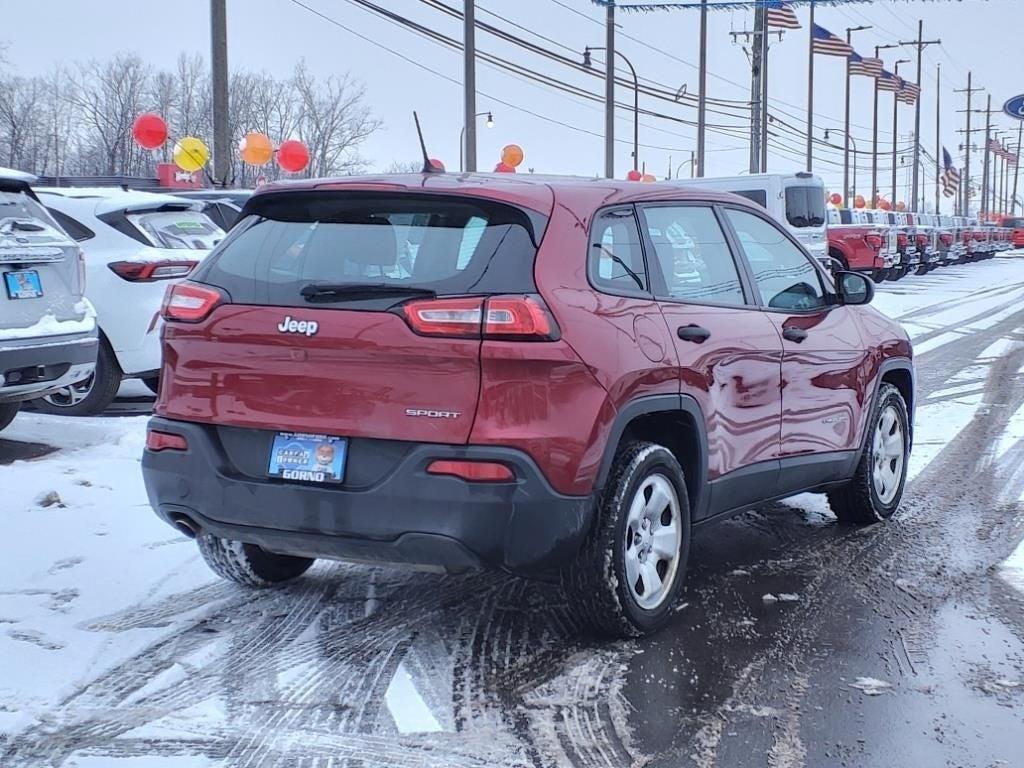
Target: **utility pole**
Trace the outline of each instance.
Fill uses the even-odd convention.
[[[762,100],[762,84],[763,48],[765,41],[763,32],[765,28],[765,8],[764,4],[759,3],[755,12],[755,29],[753,42],[751,68],[752,73],[751,82],[751,125],[749,173],[754,174],[758,173],[760,169],[761,152],[760,145],[762,134],[763,105]]]
[[[966,110],[960,110],[966,113],[965,166],[961,185],[964,190],[962,205],[960,211],[961,215],[968,216],[970,207],[971,193],[970,185],[971,181],[970,168],[972,133],[971,129],[972,95],[984,89],[978,88],[972,88],[972,72],[968,71],[967,89],[959,89],[954,92],[967,94],[967,105]]]
[[[923,40],[923,20],[919,20],[919,31],[916,41],[900,41],[900,45],[913,45],[917,50],[917,75],[916,84],[919,90],[915,104],[914,158],[912,192],[912,199],[916,205],[919,184],[918,164],[920,156],[920,130],[921,102],[922,94],[920,90],[922,71],[922,60],[924,48],[930,45],[941,44],[941,39],[927,41]]]
[[[608,3],[606,13],[606,67],[605,90],[605,177],[614,179],[615,171],[614,145],[615,75],[615,5],[613,1]]]
[[[762,119],[761,124],[762,132],[760,144],[761,155],[760,160],[760,172],[766,173],[768,169],[768,146],[769,124],[768,99],[768,81],[769,53],[770,47],[767,35],[767,14],[765,13],[762,29],[761,96]]]
[[[891,202],[894,207],[897,201],[898,139],[898,108],[899,104],[898,91],[894,91],[893,110],[893,139],[892,162],[892,181],[891,188],[892,192]],[[904,63],[909,63],[909,60],[897,60],[894,66],[894,76],[898,78],[900,65]]]
[[[850,59],[848,55],[845,59],[845,107],[844,130],[844,173],[843,192],[844,202],[850,207],[849,201],[853,198],[850,185],[850,112],[851,84]],[[851,46],[853,32],[871,29],[871,27],[863,25],[846,29],[846,43]]]
[[[476,113],[475,56],[475,0],[464,0],[464,11],[463,15],[464,29],[464,122],[465,148],[465,171],[474,173],[477,169]]]
[[[703,178],[705,170],[705,149],[707,74],[707,0],[702,0],[700,12],[700,40],[699,63],[699,89],[696,164],[696,168],[691,168],[691,178],[695,172],[697,178]]]
[[[980,213],[983,215],[988,213],[988,199],[990,176],[990,159],[989,144],[991,137],[991,95],[987,96],[987,104],[985,112],[986,116],[985,141],[983,147],[984,155],[982,188],[981,193],[981,204]]]
[[[1013,194],[1011,202],[1011,216],[1016,216],[1016,211],[1018,187],[1019,173],[1021,159],[1022,139],[1024,139],[1024,120],[1018,120],[1017,156],[1014,166],[1014,173]]]
[[[879,194],[878,177],[878,79],[874,79],[873,108],[872,158],[871,190],[870,207],[875,209]],[[880,50],[900,47],[897,45],[882,45],[880,46],[875,46],[875,58],[880,59]]]
[[[223,187],[227,185],[230,171],[231,150],[230,146],[228,77],[226,0],[211,0],[210,7],[211,42],[211,65],[213,108],[213,181],[216,186]]]
[[[941,96],[941,64],[936,64],[936,129],[935,162],[936,169],[935,176],[935,213],[939,213],[941,198],[941,185],[940,181],[942,173],[942,153],[940,126],[941,112],[940,108]]]
[[[809,9],[808,44],[808,85],[807,108],[807,129],[806,162],[808,172],[813,171],[813,132],[814,120],[813,116],[814,92],[814,38],[815,16],[815,2],[812,0]],[[877,109],[877,91],[876,93],[876,111]]]

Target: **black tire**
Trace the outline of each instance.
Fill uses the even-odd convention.
[[[927,274],[933,267],[929,264],[920,264],[917,268],[915,274],[919,276]]]
[[[0,403],[0,432],[8,426],[9,426],[19,411],[20,406],[20,402],[14,402],[12,403]]]
[[[893,281],[898,281],[904,277],[907,272],[907,268],[903,266],[893,267],[890,271],[889,275],[889,279]]]
[[[68,387],[38,400],[34,401],[34,406],[41,412],[57,415],[84,416],[95,416],[105,411],[115,399],[123,377],[122,372],[115,355],[107,340],[101,337],[95,372],[90,378],[79,384]]]
[[[598,501],[594,524],[575,561],[560,574],[572,610],[581,622],[602,635],[623,638],[642,636],[658,629],[668,621],[684,580],[690,545],[690,512],[683,471],[672,453],[663,446],[647,442],[631,442],[620,448],[607,483]],[[628,586],[625,564],[629,506],[647,480],[659,475],[670,482],[675,491],[678,504],[679,546],[675,569],[662,601],[652,609],[641,607]]]
[[[208,534],[201,533],[197,538],[198,547],[206,563],[218,576],[245,586],[256,587],[265,587],[297,578],[306,572],[314,563],[314,559],[278,554],[269,552],[256,545],[221,538]]]
[[[882,268],[884,269],[877,269],[872,271],[871,278],[874,283],[879,284],[890,278],[891,269]]]
[[[841,522],[855,524],[872,524],[890,518],[898,508],[904,488],[909,460],[909,440],[908,413],[905,401],[897,387],[887,383],[882,383],[868,423],[869,431],[864,451],[853,478],[847,484],[826,493],[832,511]],[[900,477],[895,494],[887,504],[879,496],[873,480],[873,468],[875,457],[873,436],[882,413],[890,406],[894,407],[903,436],[903,460]]]
[[[146,377],[141,379],[142,383],[155,395],[159,395],[159,383],[160,381],[159,376],[153,376],[151,377]]]

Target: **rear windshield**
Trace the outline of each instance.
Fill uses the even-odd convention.
[[[756,190],[747,190],[737,191],[733,193],[752,201],[767,209],[767,198],[766,191],[762,189],[758,189]]]
[[[235,303],[289,306],[309,306],[300,291],[310,285],[325,285],[432,291],[438,295],[454,295],[534,292],[533,267],[537,249],[533,241],[536,220],[519,209],[482,200],[421,195],[391,196],[372,194],[294,192],[255,199],[225,242],[197,271],[192,279],[223,288]]]
[[[46,208],[24,191],[0,190],[0,248],[20,248],[26,245],[32,245],[70,242],[69,237],[54,220]]]
[[[821,227],[825,222],[825,213],[826,209],[823,191],[819,186],[792,186],[785,189],[786,219],[790,225],[797,228],[812,227]]]
[[[1024,218],[1008,218],[1003,220],[1003,226],[1009,228],[1024,228]]]
[[[127,213],[127,218],[147,236],[154,246],[161,248],[184,250],[206,250],[211,249],[224,238],[225,234],[208,216],[201,212],[189,210],[172,210],[166,211]]]

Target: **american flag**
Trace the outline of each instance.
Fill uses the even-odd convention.
[[[813,39],[813,52],[825,55],[848,57],[854,53],[852,46],[819,25],[814,23],[812,31]]]
[[[947,197],[951,197],[955,196],[960,185],[961,176],[958,170],[954,167],[952,158],[949,152],[943,146],[943,154],[944,172],[942,177],[943,187],[943,194]]]
[[[896,97],[901,102],[912,105],[915,104],[920,94],[920,87],[917,85],[908,81],[903,81],[902,86]]]
[[[859,75],[868,77],[877,78],[881,76],[883,72],[883,63],[881,59],[875,58],[865,58],[856,53],[852,53],[848,58],[849,71],[851,75]]]
[[[1016,165],[1018,161],[1017,155],[1003,146],[999,140],[990,138],[988,146],[990,151],[1004,159],[1008,163],[1012,165]]]
[[[895,93],[899,92],[902,86],[902,79],[890,72],[883,69],[876,81],[876,85],[879,90],[891,91]]]
[[[769,0],[766,12],[766,23],[768,28],[773,28],[789,30],[801,29],[801,25],[793,9],[781,0]]]

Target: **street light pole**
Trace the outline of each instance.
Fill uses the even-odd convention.
[[[893,120],[893,138],[892,167],[891,202],[894,207],[897,199],[897,168],[898,164],[897,160],[898,144],[898,108],[899,102],[898,95],[898,91],[894,91]],[[895,62],[894,69],[894,74],[898,79],[900,65],[910,61],[901,59]]]
[[[615,81],[614,66],[615,42],[615,4],[613,0],[607,3],[606,20],[606,41],[607,61],[605,77],[605,174],[607,178],[614,178],[614,142]]]
[[[466,128],[464,124],[460,132],[460,143],[459,141],[460,151],[459,168],[460,172],[463,170]],[[485,124],[487,128],[492,128],[494,125],[494,120],[491,112],[482,112],[480,113],[475,113],[471,122],[475,125],[475,119],[486,115],[487,119]]]
[[[465,152],[467,169],[471,172],[476,171],[477,155],[475,118],[476,110],[475,57],[475,0],[464,0],[464,114],[463,129],[465,133]],[[462,166],[460,159],[460,171]]]
[[[851,194],[850,181],[850,120],[851,84],[850,57],[846,57],[845,109],[844,132],[844,179],[843,190],[844,198],[848,199]],[[846,41],[848,45],[852,43],[852,32],[871,29],[871,27],[862,25],[846,29]]]
[[[611,51],[604,47],[587,46],[584,51],[583,66],[591,68],[591,52],[604,50],[609,53],[606,69],[613,73],[615,68],[612,63],[613,55],[619,56],[627,65],[632,75],[634,89],[633,152],[633,170],[638,170],[639,166],[639,86],[637,72],[629,59],[620,51]]]

